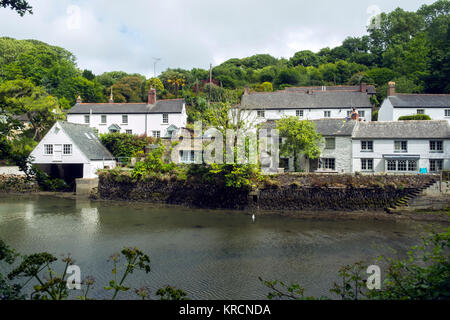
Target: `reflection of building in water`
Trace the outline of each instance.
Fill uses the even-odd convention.
[[[99,215],[98,208],[92,207],[90,201],[82,200],[76,200],[76,206],[77,212],[79,209],[80,215],[80,219],[83,226],[83,232],[94,233],[98,231],[99,225]]]

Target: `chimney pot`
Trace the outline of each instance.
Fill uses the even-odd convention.
[[[81,104],[82,102],[81,96],[79,94],[76,101],[77,104]]]
[[[396,94],[396,83],[394,82],[389,82],[388,85],[388,89],[387,96],[395,96]]]
[[[250,86],[245,86],[244,89],[244,95],[249,95],[250,90],[249,87]]]
[[[156,103],[156,90],[151,87],[149,88],[148,97],[148,104],[152,105]]]

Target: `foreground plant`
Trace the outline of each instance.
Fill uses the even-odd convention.
[[[0,270],[5,270],[8,265],[12,267],[20,256],[22,261],[5,277],[0,273],[0,300],[20,300],[24,299],[43,300],[63,300],[68,299],[73,288],[69,288],[67,283],[74,283],[71,279],[71,270],[75,262],[70,256],[63,257],[60,262],[63,262],[63,273],[57,273],[55,265],[58,259],[52,255],[46,252],[23,256],[17,253],[0,240],[0,262],[6,265],[5,267],[0,264]],[[131,289],[126,285],[126,281],[134,271],[142,271],[147,274],[151,272],[149,256],[144,253],[136,248],[125,248],[119,253],[114,254],[111,258],[113,265],[112,274],[114,277],[104,289],[112,292],[111,300],[116,299],[121,292],[126,292]],[[157,290],[156,295],[162,300],[186,300],[186,293],[181,290],[168,286]],[[89,300],[88,294],[95,283],[95,279],[90,276],[80,283],[83,287],[82,294],[76,298],[82,300]],[[134,290],[138,297],[142,299],[151,299],[150,291],[147,287]],[[32,293],[28,295],[24,293],[24,289],[32,282],[34,283]],[[19,283],[20,278],[25,280]]]
[[[450,300],[450,227],[440,233],[433,232],[422,239],[422,244],[411,248],[406,259],[396,259],[380,257],[378,261],[384,261],[387,266],[380,290],[368,290],[365,279],[368,265],[363,262],[359,262],[352,265],[344,266],[339,270],[340,282],[334,284],[329,293],[338,295],[343,300],[359,300],[363,299],[380,300]],[[298,284],[287,285],[279,281],[266,281],[259,278],[262,283],[271,290],[267,296],[270,299],[312,300],[317,298],[304,295],[305,289]],[[319,299],[331,299],[326,296]]]

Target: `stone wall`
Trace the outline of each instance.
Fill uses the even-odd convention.
[[[4,175],[0,175],[0,193],[27,193],[40,191],[39,190],[37,183],[33,182],[26,181],[25,176],[19,175],[8,175],[2,174]]]
[[[433,176],[363,176],[341,175],[301,175],[285,174],[272,177],[265,184],[251,190],[231,188],[215,183],[208,183],[192,180],[179,180],[175,177],[156,178],[135,182],[127,175],[115,175],[108,173],[101,173],[99,183],[99,195],[101,199],[150,202],[155,203],[172,204],[203,208],[278,210],[338,210],[342,211],[363,210],[381,210],[391,206],[398,200],[437,178]]]

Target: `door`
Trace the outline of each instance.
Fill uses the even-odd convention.
[[[53,161],[56,162],[61,162],[62,160],[62,145],[60,144],[56,144],[55,146],[54,144]]]

